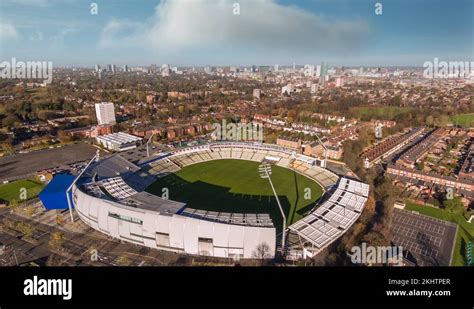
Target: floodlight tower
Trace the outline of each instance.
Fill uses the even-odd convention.
[[[323,147],[324,151],[324,162],[322,167],[325,168],[326,168],[327,164],[327,159],[328,155],[327,154],[328,150],[326,146],[324,144],[319,137],[319,135],[317,134],[315,134],[317,138],[319,144]]]
[[[274,187],[270,176],[272,173],[271,166],[269,163],[263,162],[259,165],[258,169],[260,176],[263,179],[268,179],[274,195],[275,197],[283,218],[282,242],[282,251],[284,250],[285,246],[285,239],[286,221],[286,217]]]
[[[152,133],[152,134],[148,140],[146,144],[147,150],[147,157],[148,157],[150,156],[149,151],[149,144],[152,140],[153,136],[157,133]]]

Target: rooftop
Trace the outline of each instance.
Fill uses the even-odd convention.
[[[104,141],[121,145],[121,144],[125,144],[137,142],[142,140],[142,138],[122,132],[117,132],[119,133],[114,133],[97,137],[97,139]]]

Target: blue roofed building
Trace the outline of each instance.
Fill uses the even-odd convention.
[[[73,182],[76,177],[69,174],[57,174],[40,193],[39,198],[47,210],[56,209],[67,209],[68,205],[66,195],[66,191]],[[71,192],[69,192],[70,196],[71,198]]]

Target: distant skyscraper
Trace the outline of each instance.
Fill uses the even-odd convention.
[[[170,76],[171,70],[170,71],[170,66],[167,64],[163,64],[161,68],[161,73],[163,77],[165,77]]]
[[[321,75],[321,65],[317,65],[315,71],[315,75],[316,77],[320,77]]]
[[[212,68],[210,67],[205,67],[204,70],[205,73],[210,74],[212,73]]]
[[[99,125],[102,125],[115,124],[116,122],[114,107],[114,104],[111,102],[103,102],[101,103],[96,103],[95,105],[97,120]]]
[[[321,76],[326,76],[327,74],[328,68],[327,63],[323,61],[322,63],[321,61]]]
[[[95,71],[98,72],[99,72],[100,68],[100,65],[96,64],[95,67]]]
[[[297,63],[293,62],[293,71],[297,70],[296,69],[296,64]]]
[[[280,65],[276,64],[274,66],[274,71],[277,72],[279,71],[279,66]]]
[[[107,69],[107,71],[111,72],[112,70],[112,65],[110,64],[108,64]]]
[[[313,65],[306,64],[304,67],[304,75],[310,77],[315,75],[315,66]]]
[[[322,63],[321,61],[321,68],[320,79],[320,83],[321,85],[325,85],[327,73],[328,68],[327,67],[327,63],[323,61]]]
[[[123,70],[124,72],[128,72],[128,66],[127,65],[123,65]]]
[[[111,68],[112,73],[115,73],[116,71],[116,66],[117,65],[113,64],[112,63]]]

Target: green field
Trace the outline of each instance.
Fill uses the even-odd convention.
[[[31,179],[21,180],[6,184],[0,185],[0,199],[8,201],[15,200],[20,201],[21,188],[25,188],[27,193],[27,199],[35,198],[43,188],[44,184]]]
[[[459,125],[465,127],[474,127],[474,113],[469,113],[467,114],[462,114],[454,115],[451,119],[451,121],[454,123],[452,124]]]
[[[258,168],[259,163],[250,161],[228,159],[230,160],[215,160],[187,166],[175,173],[161,178],[145,190],[149,192],[161,196],[163,187],[169,189],[170,199],[186,203],[187,207],[213,211],[240,213],[269,213],[278,231],[281,231],[282,217],[268,181],[259,177]],[[288,169],[273,165],[271,178],[280,201],[287,217],[287,224],[291,224],[299,219],[314,206],[315,201],[321,197],[323,191],[320,185],[306,177]],[[309,188],[311,193],[309,199],[305,199],[305,188]]]
[[[474,240],[474,223],[468,223],[462,215],[458,215],[448,212],[443,209],[428,206],[424,205],[420,205],[408,202],[405,208],[407,210],[413,210],[425,215],[443,220],[453,222],[458,224],[458,230],[452,263],[453,266],[461,266],[466,265],[465,256],[465,247],[469,240]]]

